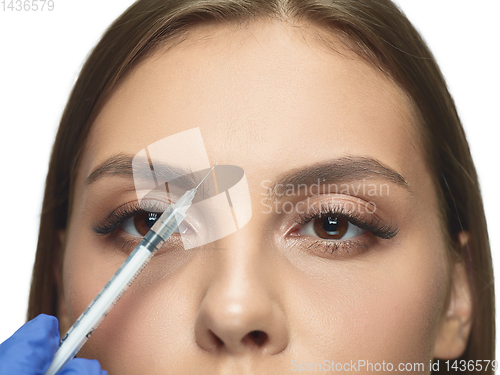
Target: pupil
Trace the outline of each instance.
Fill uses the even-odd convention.
[[[147,226],[147,227],[151,228],[154,224],[158,218],[158,213],[149,213],[146,218],[145,223]]]
[[[137,231],[140,235],[145,236],[147,233],[159,218],[161,215],[161,213],[149,212],[151,213],[141,213],[135,216],[134,220],[134,224]]]
[[[323,222],[323,229],[328,232],[334,232],[338,230],[338,218],[329,216]]]

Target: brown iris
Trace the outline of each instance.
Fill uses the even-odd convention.
[[[146,212],[138,214],[134,217],[134,224],[136,229],[141,236],[145,236],[157,220],[159,218],[160,214],[159,213],[149,212]]]
[[[324,216],[315,219],[313,224],[315,233],[321,238],[326,239],[340,239],[344,236],[347,231],[349,222],[345,219],[341,217],[328,216]]]

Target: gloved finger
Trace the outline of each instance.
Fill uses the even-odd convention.
[[[96,360],[92,360],[80,358],[74,358],[65,365],[56,375],[107,375],[107,371],[102,370],[100,363]]]
[[[0,375],[12,375],[16,374],[31,375],[42,375],[48,367],[57,349],[59,343],[60,337],[57,317],[41,314],[25,324],[19,329],[8,339],[0,345]]]

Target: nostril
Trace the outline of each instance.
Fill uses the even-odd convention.
[[[268,336],[267,335],[265,332],[257,330],[256,330],[249,333],[250,336],[252,341],[258,346],[262,346],[266,341]]]
[[[248,333],[241,341],[244,345],[255,346],[260,347],[265,344],[268,339],[268,335],[264,332],[259,330],[255,330]],[[209,329],[209,336],[211,337],[212,347],[215,348],[220,348],[227,344]]]
[[[224,345],[224,342],[216,335],[211,331],[209,331],[209,335],[211,336],[212,340],[213,344],[214,342],[215,347],[219,348]]]

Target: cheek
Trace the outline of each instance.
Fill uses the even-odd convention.
[[[399,359],[424,361],[432,356],[432,351],[439,321],[446,294],[445,270],[441,267],[442,263],[430,262],[410,256],[408,262],[393,265],[384,270],[383,274],[368,278],[365,288],[358,288],[357,292],[365,301],[356,308],[366,311],[364,319],[355,319],[365,337],[366,351],[370,350],[373,354],[383,358],[384,354],[392,353]],[[379,343],[384,343],[383,348]]]
[[[386,250],[384,254],[367,256],[365,260],[333,263],[316,273],[315,278],[303,278],[290,297],[293,302],[297,330],[294,334],[300,338],[308,337],[309,342],[296,353],[307,363],[314,357],[319,361],[326,359],[348,361],[369,360],[373,362],[389,362],[395,365],[409,361],[427,363],[432,357],[434,342],[447,293],[447,270],[443,247],[438,243],[424,243],[420,241],[419,246],[400,246],[396,249]]]
[[[193,305],[189,300],[186,285],[179,285],[172,274],[190,259],[173,255],[170,257],[156,255],[117,303],[78,353],[78,357],[98,359],[104,369],[111,368],[118,373],[142,373],[146,363],[152,374],[167,363],[172,366],[177,362],[183,362],[183,357],[178,349],[179,343],[190,340],[189,332],[184,328],[188,326],[188,318],[193,315],[185,311]],[[115,249],[105,248],[90,236],[77,235],[68,237],[67,248],[63,267],[64,291],[70,323],[73,323],[88,306],[125,260],[126,256]]]
[[[68,236],[63,267],[63,280],[65,300],[69,319],[72,324],[75,321],[97,295],[120,265],[119,260],[113,261],[104,258],[93,243],[83,236],[77,234]],[[87,344],[78,355],[79,357],[95,341],[94,336],[97,336],[100,329],[105,326],[106,322],[105,320],[98,329],[91,337]]]

